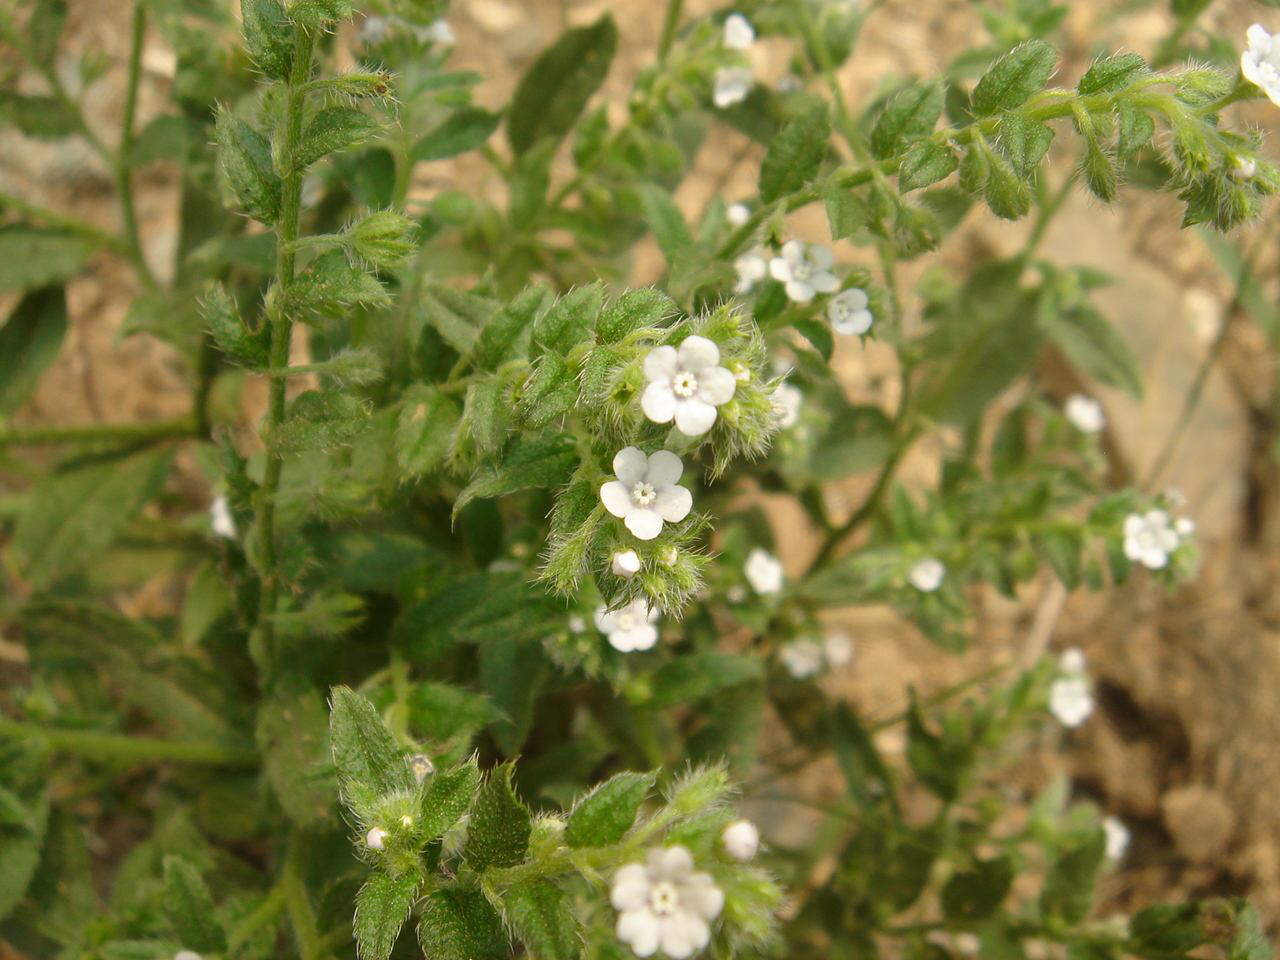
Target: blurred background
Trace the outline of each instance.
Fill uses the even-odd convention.
[[[1096,302],[1127,336],[1142,362],[1147,393],[1141,404],[1046,367],[1042,380],[1059,399],[1084,388],[1103,399],[1109,420],[1104,446],[1116,481],[1180,490],[1197,525],[1205,563],[1194,583],[1167,597],[1140,576],[1116,591],[1065,597],[1046,580],[1011,600],[984,596],[970,654],[943,657],[887,609],[854,609],[833,620],[855,638],[855,662],[824,680],[874,719],[897,713],[911,684],[927,694],[1009,659],[1080,646],[1099,685],[1100,710],[1079,732],[1037,743],[1008,779],[1012,796],[1059,773],[1128,825],[1133,838],[1123,864],[1104,879],[1103,898],[1118,907],[1215,894],[1251,896],[1273,929],[1280,920],[1280,807],[1271,791],[1280,779],[1280,549],[1277,455],[1277,293],[1275,217],[1223,241],[1197,229],[1179,230],[1181,206],[1173,196],[1131,188],[1108,210],[1078,191],[1055,221],[1040,251],[1050,260],[1102,269],[1117,279]],[[133,273],[102,254],[67,286],[71,323],[61,353],[12,422],[29,425],[150,421],[179,416],[190,407],[187,367],[169,346],[141,331]],[[649,62],[660,32],[663,4],[633,0],[454,0],[448,17],[458,40],[453,65],[483,73],[477,103],[501,110],[525,65],[563,29],[613,12],[623,39],[604,94],[620,119],[635,72]],[[886,0],[871,19],[841,82],[855,112],[895,76],[937,74],[961,51],[987,40],[976,5],[962,0]],[[117,214],[112,175],[82,139],[33,140],[6,129],[0,135],[0,191],[112,228]],[[88,120],[110,141],[119,123],[130,26],[117,0],[73,0],[58,71],[68,89],[77,90],[81,56],[100,57],[106,73],[86,94]],[[1072,85],[1101,50],[1155,54],[1175,26],[1166,1],[1073,0],[1063,27],[1061,81]],[[722,126],[676,197],[693,211],[718,192],[730,202],[752,196],[762,148]],[[144,256],[162,278],[177,245],[177,172],[161,161],[134,179]],[[907,264],[905,290],[940,260],[955,268],[1018,250],[1026,230],[975,209],[942,252]],[[897,386],[891,351],[843,337],[834,358],[852,400],[893,405]],[[499,199],[503,184],[478,153],[426,167],[412,194],[425,200],[455,189]],[[166,105],[175,72],[175,54],[157,34],[146,41],[138,115],[139,130]],[[1280,10],[1254,1],[1214,3],[1199,22],[1239,46],[1252,21],[1280,30]],[[795,505],[763,496],[789,568],[798,569],[814,549]],[[260,385],[244,379],[214,399],[250,445],[264,400]],[[161,576],[114,599],[130,615],[176,610],[185,584]],[[756,812],[781,832],[802,840],[814,826],[796,807],[765,804]],[[908,485],[927,486],[935,481],[939,445],[917,447],[901,475]],[[765,39],[753,49],[758,76],[775,82],[787,72],[787,50]],[[798,774],[808,795],[841,790],[835,771],[818,765]],[[664,264],[655,245],[637,250],[633,281],[659,280]],[[861,502],[871,478],[830,492],[832,512],[847,514]],[[796,236],[827,243],[825,218],[819,208],[791,224]],[[187,463],[176,481],[194,502],[209,497],[199,470]],[[1266,101],[1231,108],[1266,129],[1280,114]],[[0,69],[22,88],[39,89],[16,61],[0,59]],[[1255,258],[1257,280],[1237,289],[1240,257]],[[1059,154],[1049,173],[1060,180],[1071,172],[1072,158]],[[22,649],[0,640],[0,660],[20,661]],[[688,0],[689,17],[724,5]],[[844,246],[842,260],[865,261],[868,253]],[[0,292],[0,311],[9,312],[17,296]],[[918,323],[918,301],[907,298],[907,317]],[[883,745],[902,750],[891,729]]]

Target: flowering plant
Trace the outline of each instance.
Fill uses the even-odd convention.
[[[1091,297],[1108,278],[1037,255],[1047,227],[1076,188],[1110,204],[1126,182],[1176,195],[1186,222],[1225,231],[1257,221],[1280,176],[1230,106],[1277,93],[1276,43],[1259,25],[1238,58],[1184,46],[1207,3],[1173,3],[1179,26],[1156,58],[1109,52],[1067,77],[1052,39],[1068,9],[1045,0],[982,4],[992,38],[937,76],[893,78],[866,103],[851,103],[838,77],[879,2],[752,0],[700,17],[670,0],[656,52],[636,78],[623,116],[598,96],[620,44],[612,16],[570,27],[532,60],[501,113],[476,104],[477,74],[450,65],[457,39],[439,0],[242,0],[236,18],[215,2],[135,1],[119,138],[104,139],[63,70],[64,0],[23,0],[0,13],[0,36],[27,71],[0,93],[0,112],[24,137],[81,140],[112,175],[121,228],[111,231],[16,194],[0,194],[1,289],[21,294],[0,333],[0,414],[12,418],[58,352],[68,324],[67,288],[99,253],[127,264],[139,287],[126,333],[167,343],[190,377],[191,410],[175,420],[85,428],[3,422],[0,447],[65,450],[57,459],[6,458],[19,492],[4,500],[5,617],[23,666],[0,706],[0,948],[25,955],[103,958],[505,958],[951,955],[1175,958],[1214,948],[1242,960],[1270,957],[1255,910],[1239,898],[1147,906],[1119,922],[1094,916],[1097,880],[1125,854],[1128,829],[1054,780],[1027,806],[1000,788],[1000,773],[1031,737],[1084,724],[1096,705],[1083,654],[1031,655],[875,722],[819,681],[855,661],[855,639],[831,626],[833,611],[883,604],[948,654],[973,646],[978,598],[1048,578],[1062,591],[1108,589],[1133,575],[1171,589],[1196,571],[1195,528],[1173,496],[1114,481],[1102,467],[1107,416],[1096,389],[1142,390],[1137,358]],[[1019,251],[950,275],[939,265],[908,295],[900,269],[937,249],[980,209],[1033,227]],[[705,143],[727,126],[752,141],[761,159],[750,197],[715,196],[695,218],[675,194]],[[766,811],[762,786],[824,760],[841,785],[818,833],[802,842]],[[134,194],[138,171],[156,162],[177,170],[181,222],[172,263],[161,266],[142,241]],[[831,359],[876,341],[891,355],[896,408],[850,402]],[[171,105],[138,128],[139,63],[151,33],[177,54]],[[500,176],[506,197],[422,185],[423,172],[459,156]],[[817,542],[800,565],[757,504],[762,493],[783,495]],[[945,449],[937,483],[907,489],[898,468],[927,437]],[[753,52],[763,41],[787,46],[791,70],[776,90],[758,80]],[[665,263],[660,283],[631,286],[629,258],[651,238]],[[1075,389],[1060,398],[1040,373],[1045,356],[1070,370]],[[870,479],[853,510],[833,490],[858,474]],[[794,213],[822,209],[824,231],[803,230]],[[1069,174],[1050,172],[1050,156],[1074,157]],[[137,598],[158,581],[165,603]]]

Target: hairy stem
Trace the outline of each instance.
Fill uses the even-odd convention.
[[[158,442],[169,439],[194,436],[197,432],[196,418],[191,415],[170,420],[147,423],[97,424],[74,426],[47,425],[28,427],[13,427],[0,429],[0,447],[53,445],[66,443],[147,442]]]
[[[132,188],[132,159],[135,121],[141,73],[141,57],[147,22],[146,8],[141,1],[134,4],[129,61],[120,139],[118,150],[113,159],[113,167],[128,254],[145,286],[154,290],[159,286],[142,251]]]

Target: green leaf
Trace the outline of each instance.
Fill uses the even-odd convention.
[[[500,466],[482,469],[459,494],[454,505],[453,514],[455,518],[465,505],[475,499],[496,497],[531,488],[554,487],[567,483],[578,463],[578,455],[572,438],[562,434],[549,434],[543,436],[523,437],[518,440]]]
[[[388,960],[400,931],[409,914],[423,878],[416,868],[394,877],[380,871],[374,872],[357,894],[354,921],[354,934],[362,960]]]
[[[759,189],[761,200],[768,203],[798,191],[817,175],[827,151],[831,130],[830,112],[825,102],[791,119],[770,143],[760,168]]]
[[[1135,53],[1125,53],[1112,56],[1103,57],[1096,61],[1080,80],[1077,88],[1080,95],[1088,95],[1113,92],[1131,85],[1138,77],[1147,72],[1147,64],[1143,57]]]
[[[273,166],[270,144],[261,134],[225,109],[219,109],[215,129],[219,159],[224,172],[241,205],[248,214],[266,225],[274,225],[279,216],[282,197],[282,183]]]
[[[10,548],[25,578],[38,590],[50,586],[62,577],[76,571],[92,561],[113,542],[148,501],[160,491],[172,458],[172,450],[142,452],[123,459],[107,459],[51,476],[35,487],[15,529]]]
[[[656,780],[656,773],[623,772],[597,786],[577,801],[572,809],[564,835],[564,841],[570,848],[608,846],[619,842],[632,827],[640,807],[651,791]]]
[[[1137,359],[1123,335],[1099,312],[1088,306],[1083,306],[1063,314],[1052,310],[1042,310],[1039,319],[1044,333],[1078,370],[1090,377],[1123,389],[1136,399],[1142,397],[1142,380]]]
[[[68,137],[79,132],[80,128],[76,114],[61,101],[51,96],[23,94],[8,90],[0,90],[0,114],[25,135],[43,139],[58,139]]]
[[[449,158],[478,148],[485,144],[502,119],[500,114],[473,107],[464,107],[457,110],[414,145],[411,158],[415,162],[426,162]]]
[[[598,282],[573,289],[559,300],[548,312],[537,320],[532,332],[533,356],[545,351],[566,354],[574,347],[588,339],[603,305],[603,288]]]
[[[335,250],[318,257],[297,279],[288,291],[289,300],[303,310],[324,313],[346,312],[349,307],[356,305],[383,305],[390,302],[390,298],[377,277],[364,268],[351,264],[343,251]]]
[[[29,45],[30,53],[37,63],[48,66],[54,63],[58,43],[63,31],[67,17],[67,9],[66,0],[37,0],[27,22],[25,34]]]
[[[458,821],[470,806],[481,781],[481,775],[474,756],[451,770],[435,773],[424,793],[421,806],[421,818],[418,826],[419,834],[429,841],[440,837]]]
[[[1121,158],[1127,158],[1147,144],[1155,134],[1155,124],[1150,115],[1127,101],[1121,101],[1116,107],[1115,113],[1117,132],[1117,152]]]
[[[505,440],[512,415],[508,385],[499,376],[492,376],[469,384],[465,398],[463,415],[457,434],[457,443],[467,438],[471,441],[480,457],[487,460],[496,456]],[[486,466],[485,471],[494,469]]]
[[[855,193],[848,189],[833,185],[824,192],[824,203],[832,237],[836,240],[851,236],[859,230],[867,226],[870,220],[870,212],[865,202]]]
[[[1031,208],[1031,194],[1027,183],[1019,177],[1010,164],[997,154],[989,153],[987,157],[988,163],[988,176],[985,187],[985,197],[992,212],[1003,219],[1016,220],[1026,215]]]
[[[910,147],[904,157],[899,169],[899,188],[903,193],[930,186],[946,178],[958,168],[958,161],[954,153],[950,148],[939,145],[929,140],[921,140]]]
[[[308,391],[299,395],[290,402],[285,421],[273,430],[268,440],[272,450],[283,453],[313,450],[326,450],[348,445],[368,427],[370,422],[369,411],[362,400],[347,393],[335,391]]]
[[[369,700],[345,686],[335,686],[330,692],[330,736],[334,760],[345,803],[354,807],[391,792],[412,790],[415,782],[412,772],[374,706]]]
[[[900,155],[913,142],[928,137],[933,131],[943,109],[945,98],[943,86],[938,80],[928,83],[915,84],[900,91],[891,98],[878,118],[871,134],[871,148],[876,158],[885,159]]]
[[[862,805],[868,805],[882,799],[892,805],[896,805],[892,775],[880,755],[869,732],[845,701],[841,701],[833,710],[830,727],[834,752],[851,795]]]
[[[693,246],[693,240],[683,216],[668,191],[653,183],[642,183],[637,187],[643,216],[649,225],[670,268],[674,268],[678,259]]]
[[[978,116],[988,116],[1003,110],[1012,110],[1022,105],[1036,93],[1043,90],[1057,63],[1058,55],[1054,48],[1042,40],[1032,39],[1016,47],[995,61],[980,79],[973,92],[974,109]]]
[[[304,827],[317,825],[329,819],[337,784],[332,775],[326,771],[332,755],[329,739],[329,722],[324,699],[310,683],[295,673],[276,682],[257,711],[256,740],[263,759],[264,773],[289,820]]]
[[[296,24],[311,30],[351,17],[354,9],[352,0],[287,0],[287,8],[289,16]]]
[[[1105,833],[1099,828],[1088,838],[1057,856],[1046,875],[1040,899],[1040,909],[1045,916],[1057,918],[1069,925],[1079,923],[1087,916],[1092,906],[1096,879],[1105,860]]]
[[[436,329],[447,344],[461,354],[465,354],[476,346],[482,330],[491,320],[500,308],[496,301],[479,295],[446,287],[432,286],[421,292],[418,309],[430,325]]]
[[[536,960],[576,960],[580,951],[580,941],[576,921],[569,905],[567,894],[545,880],[514,887],[506,893],[504,904],[508,918],[516,935]]]
[[[486,321],[472,350],[472,363],[481,370],[495,370],[502,364],[526,351],[533,327],[555,300],[550,288],[540,283],[524,289]]]
[[[13,798],[22,804],[21,813],[26,821],[24,825],[0,826],[0,922],[7,917],[24,895],[35,874],[40,858],[49,816],[48,794],[41,792],[38,796],[30,798]],[[10,810],[10,817],[14,816],[15,811]]]
[[[418,926],[418,939],[426,960],[507,960],[510,954],[508,940],[501,918],[479,890],[442,889],[435,892],[423,901]]]
[[[1023,179],[1029,178],[1048,151],[1055,135],[1053,129],[1045,123],[1027,118],[1019,114],[1011,113],[1001,117],[998,129],[998,144],[1016,174]]]
[[[257,67],[267,76],[281,81],[289,76],[293,58],[294,39],[292,26],[279,0],[241,0],[241,18],[246,50]]]
[[[428,474],[439,468],[447,454],[462,413],[461,407],[456,399],[431,386],[415,385],[406,390],[397,423],[395,444],[398,463],[405,474],[416,477]]]
[[[325,156],[368,141],[381,132],[382,127],[379,121],[371,115],[355,108],[342,106],[332,106],[319,110],[307,126],[293,158],[295,170],[303,170]]]
[[[492,637],[481,644],[479,650],[479,678],[481,687],[503,713],[503,718],[492,725],[490,732],[501,749],[508,754],[516,753],[524,741],[532,724],[534,703],[547,667],[540,641],[555,630],[563,621],[563,610],[540,596],[542,611],[531,614],[522,611],[517,615],[516,624],[520,631]],[[549,609],[556,609],[559,616],[553,621],[548,618]],[[495,624],[486,628],[488,633],[494,633]]]
[[[0,293],[58,285],[76,276],[97,247],[96,243],[78,235],[56,230],[15,224],[0,227]]]
[[[959,785],[967,767],[967,753],[960,745],[948,743],[945,738],[933,733],[927,728],[913,689],[911,690],[908,714],[908,740],[907,757],[913,771],[927,789],[944,800],[951,801],[958,795]]]
[[[1011,889],[1014,877],[1014,868],[1011,859],[1003,856],[988,860],[978,860],[971,866],[953,874],[941,891],[941,902],[945,916],[951,921],[962,924],[977,923],[992,915],[1004,901]]]
[[[679,309],[670,296],[654,287],[627,291],[600,314],[595,326],[597,337],[601,342],[608,344],[616,343],[629,333],[639,328],[660,326],[664,320],[677,314]]]
[[[617,29],[611,16],[607,14],[589,26],[570,29],[561,35],[554,44],[539,55],[519,82],[507,113],[507,135],[516,155],[525,153],[542,138],[552,138],[556,143],[572,128],[592,95],[600,88],[607,74],[617,47]]]
[[[200,304],[201,315],[209,332],[218,348],[233,362],[250,370],[264,370],[268,364],[268,327],[264,324],[262,331],[255,333],[249,330],[242,320],[238,308],[220,282],[210,287]]]
[[[65,293],[62,287],[50,287],[28,292],[14,308],[0,330],[0,416],[9,417],[25,402],[35,388],[41,376],[57,356],[67,330],[67,311]]]
[[[219,923],[212,898],[197,868],[188,860],[175,856],[168,856],[163,860],[165,887],[164,905],[180,941],[186,948],[201,952],[223,952],[226,948],[226,936]]]
[[[532,829],[529,811],[516,795],[511,785],[512,764],[504,764],[491,772],[476,797],[471,809],[466,848],[464,854],[466,862],[479,872],[492,867],[508,867],[524,862]]]
[[[572,407],[578,396],[577,374],[558,354],[544,353],[537,361],[531,374],[525,383],[517,407],[517,413],[523,423],[531,429],[539,429],[565,413]]]
[[[445,683],[419,682],[414,685],[408,701],[410,728],[427,741],[444,742],[460,737],[469,737],[477,731],[501,717],[501,713],[484,695]]]
[[[666,661],[653,675],[651,681],[654,694],[648,705],[659,709],[704,699],[719,690],[743,683],[760,679],[763,675],[763,666],[760,659],[713,651],[709,651]]]

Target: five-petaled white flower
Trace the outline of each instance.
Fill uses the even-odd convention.
[[[915,563],[910,569],[906,577],[913,587],[922,592],[934,592],[940,587],[945,577],[946,569],[941,561],[932,557],[927,557]]]
[[[664,522],[680,522],[690,513],[693,497],[688,489],[677,485],[683,470],[682,460],[671,451],[661,450],[647,456],[638,447],[627,447],[620,451],[613,460],[613,468],[617,479],[603,483],[600,492],[601,501],[611,514],[623,520],[628,530],[640,540],[652,540],[660,535]]]
[[[827,314],[832,328],[841,335],[859,336],[865,334],[872,326],[874,318],[869,308],[869,297],[862,288],[848,288],[832,298],[828,305]]]
[[[649,957],[660,951],[673,960],[684,960],[707,946],[710,940],[710,922],[718,916],[724,906],[724,895],[707,872],[695,872],[691,854],[682,845],[650,851],[646,864],[634,863],[623,866],[615,873],[610,900],[619,913],[616,928],[617,937],[639,957]]]
[[[1079,727],[1093,711],[1095,705],[1091,686],[1085,671],[1084,655],[1078,648],[1072,647],[1062,653],[1059,663],[1060,675],[1050,684],[1049,697],[1049,709],[1056,719],[1065,726],[1071,728]]]
[[[620,652],[642,651],[651,649],[657,641],[658,631],[653,624],[658,618],[658,612],[651,609],[643,599],[637,598],[619,609],[610,611],[603,605],[597,608],[594,619],[597,627],[607,638],[610,645]]]
[[[749,820],[742,819],[734,822],[725,828],[721,836],[721,842],[727,854],[734,859],[743,862],[750,860],[755,856],[759,848],[759,833],[757,827]]]
[[[1077,429],[1083,433],[1090,434],[1097,434],[1104,429],[1106,422],[1105,413],[1100,403],[1092,397],[1077,393],[1069,396],[1064,405],[1064,412],[1069,422]]]
[[[1102,820],[1102,826],[1105,836],[1105,852],[1108,859],[1115,861],[1122,859],[1128,847],[1131,837],[1130,831],[1122,821],[1113,815],[1109,815]]]
[[[744,570],[747,580],[757,594],[766,595],[780,592],[784,579],[784,570],[779,560],[763,548],[752,548],[748,555]]]
[[[722,109],[741,102],[746,99],[754,82],[754,75],[751,67],[730,66],[719,68],[715,73],[713,100],[715,106]]]
[[[741,227],[751,218],[751,209],[747,204],[739,202],[729,205],[726,211],[726,218],[729,224],[736,227]]]
[[[745,50],[750,48],[754,42],[756,37],[755,30],[746,17],[738,13],[732,13],[724,20],[723,40],[725,47],[737,50]]]
[[[641,561],[635,550],[628,549],[615,552],[611,558],[611,570],[614,575],[628,579],[641,569]]]
[[[824,636],[823,643],[823,649],[828,666],[835,668],[846,666],[853,661],[855,650],[853,639],[843,631],[831,631]]]
[[[229,506],[229,502],[226,496],[218,495],[210,502],[210,519],[212,532],[217,536],[228,539],[235,539],[237,535],[237,528]]]
[[[776,387],[772,396],[772,405],[777,418],[778,426],[782,429],[787,429],[794,426],[798,421],[801,408],[803,404],[803,393],[796,386],[783,382]]]
[[[779,657],[788,673],[795,679],[804,679],[817,675],[823,669],[823,650],[817,643],[807,639],[799,639],[786,644],[779,652]]]
[[[1273,103],[1280,106],[1280,35],[1271,35],[1261,24],[1253,24],[1247,32],[1247,48],[1241,56],[1241,70],[1244,78],[1261,88]]]
[[[1176,550],[1180,541],[1179,534],[1166,511],[1156,508],[1141,514],[1131,514],[1127,516],[1124,525],[1124,553],[1130,560],[1138,562],[1152,570],[1162,569],[1167,565],[1170,554]]]
[[[784,244],[779,255],[771,260],[769,268],[773,278],[784,284],[788,298],[797,303],[805,304],[811,301],[817,293],[831,293],[839,288],[839,281],[830,269],[834,263],[834,255],[829,248],[819,245],[807,245],[797,240],[791,240]]]
[[[738,278],[733,291],[740,295],[750,292],[761,280],[765,279],[769,272],[769,263],[762,248],[758,247],[735,258],[733,265]]]
[[[714,342],[702,336],[693,335],[686,338],[678,348],[664,345],[652,349],[644,360],[644,373],[648,383],[641,399],[641,406],[647,418],[656,423],[669,423],[674,419],[677,428],[688,436],[700,436],[712,428],[717,416],[716,407],[728,402],[735,393],[737,381],[733,373],[720,365],[720,351]]]
[[[374,826],[367,832],[365,840],[367,846],[371,849],[380,851],[384,849],[388,832],[380,827]]]

